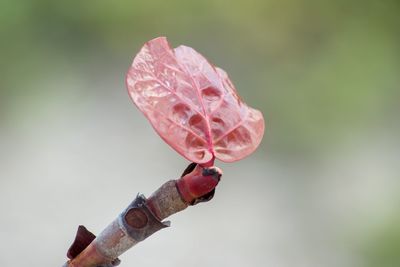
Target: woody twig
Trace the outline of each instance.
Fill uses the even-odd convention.
[[[83,226],[79,226],[75,239],[67,254],[68,260],[63,267],[109,267],[116,266],[120,263],[119,256],[133,246],[159,230],[169,226],[171,222],[163,220],[171,215],[187,208],[188,206],[211,200],[215,192],[215,188],[219,182],[222,174],[221,170],[216,167],[205,167],[192,162],[185,170],[180,178],[176,180],[171,180],[165,183],[148,198],[138,194],[134,201],[112,222],[96,237]]]

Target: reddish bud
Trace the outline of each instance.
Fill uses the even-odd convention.
[[[205,197],[208,193],[212,192],[219,182],[222,172],[219,168],[215,167],[204,167],[200,165],[196,165],[194,169],[189,173],[183,176],[183,177],[176,181],[177,188],[181,196],[186,202],[191,204],[196,203],[201,201],[195,201],[200,198]],[[209,198],[205,200],[209,200]]]

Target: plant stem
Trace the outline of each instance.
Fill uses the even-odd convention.
[[[109,225],[96,237],[82,226],[79,227],[75,240],[69,250],[67,255],[70,260],[65,263],[63,267],[109,267],[118,265],[120,261],[117,257],[136,244],[142,241],[152,234],[161,229],[169,226],[170,222],[162,222],[162,220],[173,214],[183,210],[190,205],[194,205],[200,202],[209,201],[213,196],[217,185],[222,174],[221,170],[215,167],[205,167],[192,163],[185,170],[180,179],[169,181],[165,183],[147,199],[142,195],[138,195],[134,201]]]

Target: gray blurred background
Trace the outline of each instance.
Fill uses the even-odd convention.
[[[149,195],[166,180],[177,178],[188,163],[162,141],[129,99],[124,83],[125,73],[133,58],[145,41],[164,34],[174,46],[185,44],[193,47],[229,73],[239,92],[247,103],[263,111],[267,125],[263,143],[253,155],[237,163],[229,164],[217,163],[224,171],[223,179],[212,202],[194,207],[171,217],[173,226],[157,233],[122,256],[122,266],[181,266],[368,267],[396,267],[400,266],[400,29],[400,2],[396,0],[371,1],[344,0],[330,1],[285,0],[207,1],[104,1],[4,0],[0,5],[0,266],[61,266],[78,225],[83,224],[97,234],[140,192]]]

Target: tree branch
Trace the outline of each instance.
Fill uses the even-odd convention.
[[[136,198],[127,208],[96,237],[83,226],[79,226],[75,239],[73,243],[68,251],[67,255],[70,260],[65,263],[63,267],[110,267],[118,265],[120,262],[117,257],[136,244],[142,241],[155,232],[170,225],[170,221],[162,222],[162,220],[177,212],[184,210],[190,205],[211,200],[215,192],[215,188],[220,180],[223,171],[216,167],[205,167],[192,163],[185,170],[180,179],[169,181],[165,183],[147,199],[142,195],[138,194]]]

